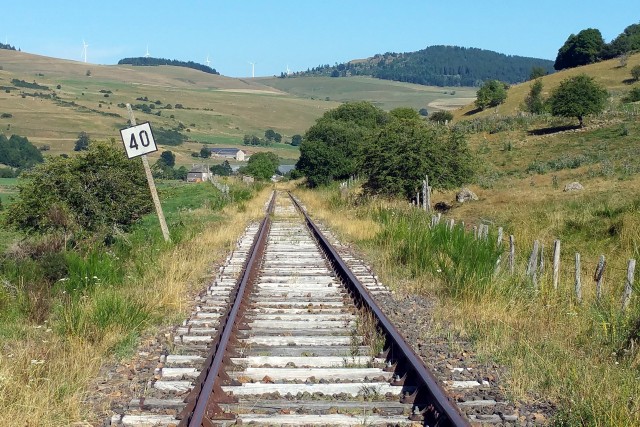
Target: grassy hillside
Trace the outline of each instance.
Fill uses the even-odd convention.
[[[466,105],[474,100],[477,89],[465,87],[444,87],[426,86],[382,80],[369,77],[354,76],[354,77],[333,78],[329,77],[298,77],[257,79],[260,83],[302,98],[307,98],[343,102],[351,100],[357,100],[368,101],[387,111],[399,107],[411,107],[415,109],[427,108],[428,111],[459,108]]]
[[[297,98],[254,81],[217,76],[185,68],[164,66],[154,67],[104,66],[61,60],[0,49],[0,113],[11,114],[10,118],[0,118],[0,129],[6,134],[18,134],[39,145],[47,144],[51,146],[51,154],[71,151],[79,133],[85,131],[94,139],[120,138],[118,130],[128,125],[126,109],[117,105],[160,102],[158,106],[182,104],[182,109],[162,109],[160,116],[135,111],[137,122],[150,121],[153,127],[175,128],[184,124],[184,132],[194,142],[171,150],[178,153],[178,163],[190,163],[190,151],[198,151],[203,143],[223,144],[227,146],[241,146],[243,134],[264,135],[264,131],[271,128],[288,138],[297,133],[302,133],[326,110],[335,107],[337,103]],[[15,87],[13,79],[45,86],[50,90],[44,90]],[[297,150],[282,149],[282,157],[297,158]],[[147,97],[148,102],[136,100]]]
[[[633,66],[640,65],[640,54],[630,55],[626,67],[621,67],[619,60],[615,59],[575,68],[563,70],[541,78],[543,85],[543,96],[548,97],[553,90],[564,80],[582,73],[590,75],[599,83],[606,87],[610,94],[613,103],[618,103],[623,95],[632,87],[630,70]],[[478,113],[471,113],[476,109],[472,103],[454,112],[454,119],[475,118],[481,118],[497,114],[502,115],[514,115],[521,111],[525,98],[529,93],[532,82],[527,82],[509,87],[507,100],[496,108],[492,108]]]
[[[24,136],[37,145],[50,145],[49,154],[71,153],[79,132],[87,132],[92,139],[120,139],[119,130],[127,126],[128,116],[123,104],[154,104],[150,114],[135,111],[137,122],[150,121],[153,128],[175,129],[182,126],[190,141],[179,147],[168,147],[157,141],[162,148],[175,152],[177,164],[192,164],[191,152],[199,152],[203,144],[216,144],[241,148],[244,134],[263,136],[266,129],[273,129],[289,141],[292,135],[304,133],[324,112],[348,100],[368,100],[386,109],[407,106],[432,110],[457,108],[473,100],[476,91],[468,88],[437,88],[364,78],[343,79],[317,78],[291,79],[235,79],[181,67],[161,66],[156,67],[106,66],[64,60],[0,49],[0,113],[11,117],[0,118],[0,132]],[[294,162],[300,152],[284,143],[268,148],[287,161]],[[18,87],[12,83],[14,79],[47,87],[49,90]],[[265,149],[251,147],[251,152]],[[183,108],[175,109],[176,104],[181,104]],[[174,108],[165,109],[168,103]]]

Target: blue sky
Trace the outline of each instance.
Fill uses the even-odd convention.
[[[24,0],[7,2],[2,6],[3,24],[0,30],[0,40],[30,53],[81,61],[83,38],[88,45],[87,61],[98,64],[115,64],[120,58],[145,55],[147,47],[151,56],[204,63],[208,56],[212,66],[225,75],[236,77],[251,76],[251,62],[255,62],[255,76],[279,75],[288,66],[293,71],[305,70],[320,64],[332,64],[372,56],[377,53],[416,51],[432,45],[453,45],[486,49],[512,55],[554,59],[569,35],[587,28],[598,28],[608,43],[629,25],[639,22],[637,0],[569,0],[503,1],[357,0],[285,0],[135,1],[43,1]]]

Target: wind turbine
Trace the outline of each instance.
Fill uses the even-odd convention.
[[[211,62],[209,59],[209,55],[207,55],[207,57],[206,62],[205,60],[207,66],[209,67],[210,66],[210,62]]]
[[[248,63],[252,65],[252,78],[255,78],[255,64],[254,62],[250,62]]]
[[[82,52],[84,59],[85,64],[87,61],[87,49],[89,45],[87,44],[86,43],[84,39],[83,40],[83,50]]]
[[[286,70],[286,74],[287,76],[290,75],[290,70],[288,64],[287,65]]]
[[[146,52],[144,56],[146,57],[144,58],[146,58],[150,57],[149,48],[148,50],[148,46],[147,44]]]

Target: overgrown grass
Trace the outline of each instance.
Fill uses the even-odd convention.
[[[258,217],[264,208],[266,189],[255,199],[257,189],[240,185],[234,189],[235,198],[242,200],[243,208],[224,197],[210,184],[195,185],[161,186],[161,196],[172,238],[172,243],[164,243],[156,218],[152,214],[126,234],[119,234],[111,245],[105,248],[93,245],[80,252],[65,251],[47,266],[43,266],[41,258],[4,259],[0,276],[0,336],[3,343],[0,352],[0,425],[14,425],[13,421],[18,418],[31,425],[53,426],[66,425],[89,418],[95,424],[110,414],[91,414],[91,408],[82,405],[83,398],[100,365],[116,357],[126,357],[131,354],[140,336],[149,328],[176,321],[190,304],[189,295],[199,288],[215,262],[230,250],[249,219]],[[105,402],[105,411],[109,411],[109,403]]]
[[[502,252],[501,248],[496,246],[495,239],[478,239],[458,225],[449,230],[447,225],[440,223],[431,228],[430,217],[416,209],[406,211],[386,209],[380,209],[373,213],[373,218],[382,225],[382,230],[376,238],[376,243],[386,248],[392,259],[408,269],[412,277],[422,277],[426,274],[438,280],[442,285],[442,292],[452,297],[479,298],[487,294],[495,292],[493,277]]]
[[[619,189],[615,182],[598,182],[586,194],[549,196],[553,191],[551,185],[531,188],[526,183],[493,192],[474,206],[465,206],[452,213],[458,221],[465,218],[468,227],[480,219],[505,226],[505,235],[512,233],[516,238],[516,267],[513,276],[506,267],[507,254],[503,254],[501,272],[494,274],[495,260],[499,253],[493,235],[485,245],[460,229],[448,230],[442,226],[429,229],[430,217],[400,201],[368,200],[359,197],[357,188],[339,196],[337,189],[324,189],[314,192],[300,191],[300,197],[314,215],[337,230],[342,240],[357,243],[357,249],[364,251],[382,280],[399,293],[420,293],[438,296],[434,322],[445,337],[451,334],[472,342],[480,359],[509,367],[502,383],[509,399],[532,402],[551,400],[557,407],[557,414],[548,422],[557,426],[597,425],[604,426],[640,425],[640,384],[637,380],[640,363],[640,309],[636,295],[627,313],[622,311],[620,302],[628,258],[639,256],[640,226],[635,179],[629,185]],[[546,243],[544,271],[538,272],[537,289],[524,271],[534,238]],[[604,296],[597,301],[591,276],[600,252],[607,256]],[[551,244],[554,238],[563,240],[559,288],[552,287]],[[582,253],[583,300],[579,303],[574,294],[573,255],[578,251]],[[451,273],[447,275],[441,265],[451,267]]]

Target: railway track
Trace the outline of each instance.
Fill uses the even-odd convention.
[[[293,199],[282,192],[272,197],[268,213],[262,223],[250,225],[205,295],[201,296],[197,310],[176,331],[172,345],[163,356],[143,396],[131,401],[128,412],[114,415],[107,423],[114,426],[200,426],[246,424],[257,425],[418,425],[467,426],[468,422],[375,302],[375,295],[389,293],[365,267],[342,259]]]

